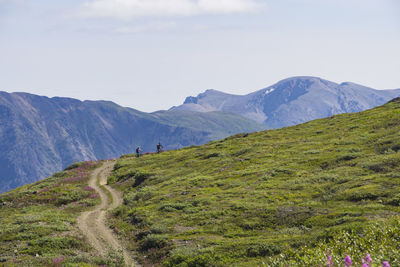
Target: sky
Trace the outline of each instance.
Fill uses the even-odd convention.
[[[280,80],[294,76],[315,76],[339,83],[349,81],[378,89],[391,89],[400,88],[400,0],[56,0],[0,0],[0,90],[10,92],[26,92],[48,96],[63,96],[87,100],[109,100],[124,106],[150,112],[181,104],[187,96],[195,96],[208,88],[235,94],[246,94],[272,85]]]

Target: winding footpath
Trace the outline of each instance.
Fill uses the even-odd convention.
[[[94,210],[82,213],[78,218],[78,226],[82,232],[86,237],[91,245],[93,246],[100,256],[107,257],[108,253],[112,251],[118,252],[122,251],[126,267],[127,266],[140,266],[131,257],[128,252],[113,233],[111,229],[107,226],[106,217],[107,213],[122,204],[122,197],[120,193],[107,185],[107,178],[111,173],[115,164],[115,161],[106,161],[103,165],[93,171],[90,176],[88,184],[98,193],[101,199],[101,204],[97,206]]]

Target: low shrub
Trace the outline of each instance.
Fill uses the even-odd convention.
[[[281,252],[282,250],[282,248],[281,247],[274,244],[266,243],[258,243],[260,244],[255,244],[249,245],[247,249],[246,254],[249,257],[259,257],[272,256],[277,254]]]
[[[218,266],[223,266],[221,260],[217,260],[214,253],[211,249],[202,249],[195,247],[188,246],[186,247],[180,247],[175,249],[171,251],[169,260],[163,266],[170,267],[178,266],[191,267],[195,267]]]
[[[142,172],[136,172],[133,177],[134,177],[135,181],[133,185],[133,187],[137,187],[141,185],[144,181],[152,176],[150,173]]]
[[[140,241],[140,249],[143,251],[147,251],[154,248],[155,249],[160,249],[164,247],[168,244],[168,240],[166,236],[165,235],[155,234],[150,234],[148,235]]]
[[[29,242],[28,245],[30,246],[27,252],[32,255],[47,253],[53,253],[59,250],[69,249],[80,248],[84,247],[85,245],[83,241],[71,236],[64,237],[58,236],[53,236],[51,237],[43,237],[39,239]]]
[[[180,210],[184,210],[186,208],[191,206],[190,204],[186,203],[165,203],[167,204],[162,204],[160,208],[161,211],[171,212]]]
[[[251,151],[251,148],[244,148],[246,149],[242,149],[232,154],[232,156],[237,157],[245,154]]]
[[[390,198],[387,202],[387,204],[394,206],[400,206],[400,194],[396,194],[394,197]]]
[[[215,157],[219,157],[220,156],[219,153],[211,153],[203,157],[203,159],[207,159]]]
[[[84,162],[76,162],[74,163],[73,163],[65,168],[64,171],[70,170],[80,167],[82,165],[83,165]]]
[[[56,205],[64,205],[77,201],[86,197],[90,195],[90,192],[89,194],[84,192],[75,191],[72,191],[68,192],[63,192],[62,195],[58,196],[55,202]]]
[[[350,201],[354,201],[371,200],[375,200],[380,197],[380,193],[374,192],[373,192],[355,191],[348,195],[346,199]]]
[[[343,161],[349,161],[357,158],[361,156],[361,154],[357,153],[347,153],[349,154],[342,155],[337,158],[337,160],[338,162]]]

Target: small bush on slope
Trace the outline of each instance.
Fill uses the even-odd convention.
[[[309,253],[313,264],[319,263],[329,245],[335,257],[343,259],[345,251],[339,247],[342,242],[350,251],[359,251],[349,243],[343,242],[342,236],[347,233],[359,242],[367,242],[367,238],[360,229],[369,229],[371,223],[384,222],[399,213],[398,196],[400,181],[400,154],[397,149],[398,138],[400,131],[400,103],[395,102],[361,113],[341,115],[288,128],[251,134],[246,137],[239,135],[205,145],[136,158],[127,155],[120,159],[114,174],[109,181],[125,192],[125,204],[116,210],[112,225],[118,227],[120,235],[132,243],[131,249],[138,251],[143,263],[189,266],[243,266],[267,264],[271,265],[294,261]],[[377,246],[386,234],[379,234],[379,228],[375,228],[378,240],[365,249],[379,259],[393,259],[392,253],[400,253],[398,246]],[[148,174],[138,185],[135,177],[136,173]],[[159,249],[143,249],[151,240]],[[398,225],[387,223],[389,231],[398,231]],[[153,233],[154,228],[164,228],[163,233]]]

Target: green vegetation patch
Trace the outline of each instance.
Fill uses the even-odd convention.
[[[102,263],[104,260],[92,257],[90,253],[91,248],[86,243],[76,227],[76,220],[80,213],[89,209],[100,202],[98,195],[94,193],[94,189],[87,186],[89,173],[101,163],[95,162],[82,162],[71,165],[62,172],[56,173],[51,177],[31,185],[27,185],[0,195],[0,219],[1,223],[0,234],[0,265],[11,266],[63,266],[88,266]]]
[[[325,264],[327,249],[336,261],[342,263],[346,254],[352,255],[357,263],[364,253],[370,253],[376,260],[389,260],[396,264],[396,255],[400,252],[398,238],[399,225],[394,222],[399,214],[400,156],[399,142],[400,130],[400,103],[394,102],[360,113],[340,115],[287,128],[244,135],[240,134],[204,145],[135,158],[128,155],[119,160],[109,182],[124,192],[124,204],[115,210],[111,223],[141,257],[142,263],[152,265],[181,266],[316,266]]]

